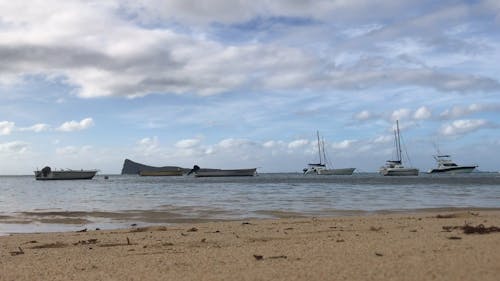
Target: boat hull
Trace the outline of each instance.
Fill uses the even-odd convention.
[[[318,169],[317,172],[318,175],[352,175],[355,169],[356,168],[337,168],[335,169]]]
[[[92,170],[86,170],[82,171],[53,171],[44,176],[40,173],[35,172],[35,176],[36,180],[89,180],[93,178],[97,172],[98,171]]]
[[[216,170],[200,171],[196,171],[195,173],[195,177],[238,177],[251,176],[255,176],[256,172],[256,168],[252,168],[250,169],[244,169],[222,170]]]
[[[384,176],[418,176],[419,172],[419,170],[415,168],[384,168],[380,170],[380,174]]]
[[[141,176],[181,176],[183,175],[183,171],[181,170],[173,170],[169,171],[140,171],[139,174]]]
[[[428,172],[431,173],[440,173],[453,174],[470,173],[474,171],[476,167],[477,166],[458,166],[458,167],[438,168],[432,169]]]

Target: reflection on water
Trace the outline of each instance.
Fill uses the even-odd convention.
[[[374,174],[360,174],[352,176],[304,176],[300,174],[262,174],[256,177],[230,178],[156,177],[121,176],[97,176],[93,180],[73,181],[35,181],[32,176],[0,177],[0,233],[33,231],[70,230],[86,227],[110,228],[127,226],[133,223],[151,224],[159,223],[197,222],[232,219],[360,214],[365,212],[394,211],[449,207],[500,208],[500,174],[479,174],[465,175],[424,175],[417,177],[384,177]]]

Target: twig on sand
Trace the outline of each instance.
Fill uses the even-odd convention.
[[[25,253],[21,247],[18,247],[19,251],[13,251],[9,253],[13,256],[20,255],[21,255]]]
[[[266,259],[287,259],[287,256],[285,255],[279,255],[277,256],[270,256],[265,258]],[[253,255],[256,260],[263,260],[264,258],[265,257],[263,255],[259,255],[255,254]]]

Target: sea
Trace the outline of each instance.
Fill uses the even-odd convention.
[[[366,215],[384,213],[410,213],[426,210],[473,209],[500,209],[500,173],[475,173],[459,175],[440,175],[422,174],[416,177],[384,177],[374,173],[361,173],[350,176],[333,176],[305,175],[297,173],[283,173],[271,174],[261,173],[254,177],[208,178],[182,177],[144,177],[128,175],[98,175],[91,180],[38,181],[32,176],[0,176],[0,234],[44,232],[126,228],[133,226],[165,225],[181,223],[268,218],[309,217]]]

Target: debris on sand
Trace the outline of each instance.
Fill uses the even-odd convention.
[[[24,254],[24,252],[22,248],[20,247],[18,247],[19,251],[16,251],[8,252],[12,255],[10,256],[15,256]]]
[[[257,255],[255,254],[253,255],[256,260],[262,260],[263,258],[263,256],[261,255]]]
[[[473,226],[467,223],[463,226],[444,226],[442,227],[445,232],[450,232],[457,229],[463,230],[464,235],[465,234],[487,234],[495,232],[500,232],[500,227],[494,226],[486,227],[482,224],[476,225],[478,226]]]
[[[463,229],[463,230],[465,234],[476,234],[474,233],[481,234],[486,234],[494,232],[500,232],[500,227],[493,226],[487,227],[486,227],[482,224],[476,225],[478,226],[472,226],[467,224],[461,228]]]

